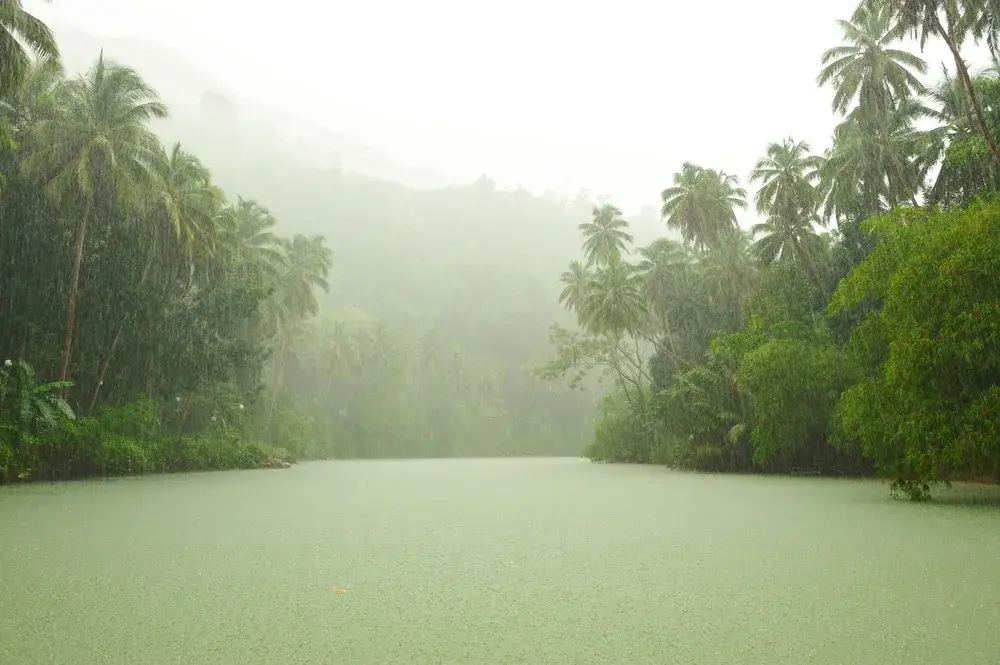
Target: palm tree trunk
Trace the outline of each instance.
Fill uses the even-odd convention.
[[[120,323],[107,356],[102,364],[87,412],[88,416],[92,414],[94,408],[107,370],[117,347],[127,319],[127,317]],[[145,267],[138,286],[140,290],[146,281],[152,264],[152,258],[150,258]]]
[[[984,117],[981,104],[966,66],[957,46],[949,31],[944,28],[936,12],[931,12],[935,28],[946,43],[954,58],[957,71],[961,79],[981,132],[989,146],[995,162],[1000,166],[1000,147],[991,133]],[[953,24],[952,16],[949,16],[949,25]]]
[[[70,290],[65,333],[65,338],[63,359],[59,377],[59,382],[67,379],[72,347],[73,334],[75,323],[80,271],[82,263],[84,246],[91,205],[92,201],[88,198],[78,230],[75,248],[75,253],[69,283]]]

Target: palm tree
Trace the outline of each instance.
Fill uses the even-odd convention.
[[[286,269],[282,276],[277,295],[283,303],[283,309],[293,322],[315,314],[318,310],[315,289],[320,289],[327,293],[329,289],[327,276],[332,266],[332,252],[325,244],[325,239],[321,236],[307,237],[298,233],[291,241],[285,243]]]
[[[589,329],[593,332],[608,334],[618,338],[644,324],[647,308],[641,292],[642,286],[642,278],[633,265],[619,259],[613,259],[608,263],[599,269],[588,286],[585,307],[585,320]]]
[[[899,101],[922,91],[923,87],[917,76],[926,72],[926,63],[920,58],[904,50],[889,48],[902,36],[900,22],[883,0],[863,0],[850,20],[838,20],[847,44],[829,49],[823,54],[822,61],[824,66],[816,80],[820,86],[832,83],[835,87],[833,109],[844,114],[857,98],[860,107],[874,107],[886,112]]]
[[[750,175],[750,182],[760,182],[761,186],[755,197],[756,211],[763,216],[777,216],[789,221],[804,215],[810,218],[814,216],[818,201],[818,194],[815,186],[819,178],[819,170],[823,162],[821,157],[810,154],[810,144],[789,137],[781,143],[772,143],[767,146],[766,154],[756,164]]]
[[[152,165],[153,178],[145,202],[149,207],[147,213],[152,222],[150,229],[149,256],[137,286],[141,290],[146,283],[156,259],[177,254],[190,258],[196,247],[207,247],[203,241],[211,240],[215,220],[223,199],[221,191],[211,183],[209,172],[196,156],[183,150],[180,143],[175,143],[168,155],[162,145]],[[92,413],[108,368],[116,350],[127,321],[122,319],[99,371],[87,413]],[[175,261],[175,269],[190,268],[190,261]]]
[[[913,127],[916,120],[927,115],[927,109],[913,100],[906,100],[886,115],[875,109],[858,109],[836,128],[833,145],[820,170],[820,192],[825,201],[824,216],[866,218],[906,202],[917,205],[916,197],[933,162],[927,161],[928,147],[934,136]]]
[[[22,44],[22,41],[40,60],[55,61],[59,60],[59,50],[54,36],[49,28],[42,22],[24,10],[21,0],[4,0],[0,5],[0,98],[6,97],[9,92],[19,86],[22,81],[32,67],[31,57]]]
[[[777,260],[794,260],[809,264],[815,252],[819,238],[809,218],[802,216],[795,218],[772,216],[764,222],[756,224],[751,231],[754,236],[761,236],[752,246],[755,255],[765,266]]]
[[[660,322],[670,353],[676,355],[675,349],[676,345],[673,317],[675,303],[681,299],[681,282],[690,272],[693,265],[692,256],[682,244],[662,237],[648,246],[638,249],[641,259],[636,268],[642,280],[641,291],[650,311]]]
[[[152,119],[166,117],[167,110],[154,91],[134,70],[105,60],[102,54],[87,73],[64,88],[65,114],[38,123],[38,148],[22,162],[26,174],[45,176],[50,195],[59,200],[73,200],[82,204],[83,211],[78,224],[74,255],[69,282],[69,297],[63,357],[59,380],[66,380],[71,355],[81,268],[85,241],[94,206],[106,203],[106,196],[116,196],[123,205],[135,204],[152,180],[151,167],[161,146],[147,125]]]
[[[592,211],[593,217],[592,221],[580,224],[578,228],[583,232],[585,239],[583,248],[589,264],[606,264],[613,259],[621,257],[622,253],[626,252],[628,244],[632,242],[633,238],[626,230],[628,226],[628,222],[622,218],[622,211],[610,204],[605,204],[600,206],[594,206]]]
[[[560,280],[564,287],[559,297],[559,302],[571,311],[580,315],[586,302],[588,284],[594,278],[588,267],[578,261],[572,261],[566,271],[562,273]]]
[[[222,230],[222,242],[235,252],[236,258],[243,263],[244,268],[248,269],[252,266],[259,266],[268,278],[275,279],[285,270],[286,257],[273,231],[276,221],[267,208],[260,205],[255,201],[238,197],[237,202],[224,209],[220,214],[219,224]]]
[[[746,209],[746,191],[738,186],[738,179],[734,176],[701,167],[685,161],[680,172],[673,174],[673,185],[661,193],[662,206],[661,215],[666,221],[668,228],[680,230],[685,243],[704,248],[718,245],[722,236],[738,227],[735,214],[737,208]]]
[[[919,37],[921,48],[925,46],[928,37],[933,35],[943,39],[953,57],[957,72],[981,134],[986,141],[996,162],[1000,165],[1000,148],[987,123],[968,68],[960,52],[961,46],[968,36],[978,39],[996,26],[998,4],[994,0],[882,0],[897,22],[901,31],[911,33]]]
[[[34,62],[24,73],[17,85],[10,89],[5,96],[0,97],[0,111],[11,121],[15,135],[22,134],[34,123],[54,116],[58,109],[57,104],[61,89],[66,82],[61,64],[57,60],[39,59]]]
[[[708,300],[708,305],[702,304],[702,309],[709,309],[716,320],[722,321],[721,326],[735,331],[743,323],[746,301],[753,289],[757,276],[757,267],[753,259],[749,235],[741,229],[734,233],[727,234],[715,248],[701,257],[698,262],[699,269]],[[704,313],[699,313],[703,317],[708,315]]]
[[[162,228],[173,246],[189,255],[199,244],[203,247],[214,238],[214,226],[223,201],[222,191],[212,183],[209,171],[195,155],[184,150],[179,142],[173,145],[169,155],[162,146],[153,165],[155,177],[150,201],[154,208],[153,213],[159,215],[163,220]]]

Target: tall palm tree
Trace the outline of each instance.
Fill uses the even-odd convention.
[[[161,145],[151,166],[152,178],[143,202],[148,206],[146,216],[152,223],[148,225],[148,258],[138,284],[140,291],[146,283],[157,259],[183,258],[172,262],[173,271],[190,271],[190,259],[197,248],[207,248],[205,241],[212,240],[213,226],[223,199],[221,190],[212,184],[209,171],[196,156],[183,150],[180,143],[175,143],[169,155]],[[99,371],[87,413],[91,413],[95,407],[106,374],[128,320],[122,319]]]
[[[727,234],[713,250],[704,254],[697,262],[708,300],[707,306],[703,304],[702,308],[709,310],[718,322],[715,326],[735,330],[744,322],[745,306],[757,278],[757,266],[754,262],[749,235],[741,229],[734,233]]]
[[[325,244],[325,239],[321,236],[307,237],[298,233],[289,241],[285,243],[286,269],[281,278],[280,285],[276,295],[282,300],[282,308],[293,321],[301,320],[307,316],[316,314],[319,308],[315,292],[316,288],[328,293],[329,287],[327,277],[332,265],[332,252]]]
[[[54,36],[50,29],[41,21],[25,11],[21,0],[3,0],[0,4],[0,98],[6,97],[9,92],[18,86],[32,67],[31,58],[22,43],[41,60],[57,61],[59,57],[59,50]]]
[[[738,227],[734,210],[746,208],[746,191],[738,186],[738,179],[721,171],[704,168],[686,161],[679,172],[673,175],[673,185],[661,193],[662,204],[661,215],[666,221],[668,228],[679,230],[686,244],[693,244],[697,247],[704,248],[718,245],[723,236]]]
[[[211,182],[210,173],[197,156],[184,150],[178,141],[172,147],[168,154],[162,146],[153,164],[155,178],[150,202],[154,208],[152,212],[162,218],[162,229],[167,235],[172,245],[189,255],[198,245],[204,247],[214,237],[214,226],[222,207],[223,197],[221,190]]]
[[[600,206],[594,206],[592,213],[593,217],[592,221],[580,224],[579,228],[585,237],[583,248],[589,264],[605,264],[627,252],[627,247],[633,240],[632,236],[627,232],[628,222],[622,218],[621,210],[610,204],[604,204]]]
[[[861,107],[874,107],[886,112],[899,101],[922,91],[923,87],[917,75],[925,73],[927,64],[920,58],[906,51],[889,47],[902,35],[900,21],[883,0],[863,0],[850,20],[839,20],[846,44],[827,50],[822,57],[823,68],[817,78],[818,85],[835,84],[833,109],[844,114],[856,99]]]
[[[753,243],[753,253],[765,266],[777,260],[795,260],[809,265],[815,252],[819,238],[809,218],[804,216],[797,217],[772,216],[764,222],[755,225],[750,232],[755,236],[762,236]]]
[[[269,278],[276,279],[285,269],[286,257],[273,230],[276,220],[266,208],[255,201],[238,197],[237,202],[224,209],[220,214],[219,222],[222,229],[223,242],[234,251],[238,260],[242,261],[244,267],[259,266]]]
[[[820,191],[825,200],[824,216],[866,218],[903,203],[917,204],[916,197],[932,165],[927,159],[929,142],[933,140],[933,135],[915,128],[915,121],[927,115],[927,109],[914,100],[905,100],[887,115],[875,109],[858,109],[836,128],[833,143],[820,170]]]
[[[120,204],[133,207],[147,189],[152,178],[151,167],[160,149],[160,144],[148,127],[150,120],[166,117],[167,109],[150,86],[132,69],[105,60],[102,53],[88,72],[64,88],[65,114],[38,123],[38,148],[21,163],[27,174],[46,177],[49,194],[60,200],[70,200],[82,204],[83,211],[79,221],[69,282],[69,296],[63,357],[59,379],[65,381],[69,368],[79,286],[79,279],[88,227],[95,205],[107,204],[106,198],[117,198]]]
[[[902,32],[910,32],[919,38],[922,50],[929,36],[936,36],[944,41],[953,57],[957,73],[976,121],[979,131],[989,146],[995,162],[1000,166],[1000,148],[986,120],[967,65],[961,55],[961,46],[968,37],[981,38],[986,31],[997,25],[996,16],[1000,6],[995,0],[883,0],[886,6],[896,20]]]
[[[593,277],[588,267],[579,261],[572,261],[566,271],[561,274],[560,281],[564,286],[559,297],[559,302],[571,311],[579,315],[583,312],[586,301],[588,286]]]
[[[691,254],[682,244],[662,237],[647,246],[639,249],[640,260],[636,268],[642,280],[641,291],[650,311],[660,323],[668,351],[676,356],[676,345],[674,319],[675,304],[681,299],[682,282],[692,269],[693,263]]]
[[[61,88],[66,83],[61,63],[56,60],[40,59],[33,62],[24,73],[17,85],[10,89],[5,96],[0,96],[0,112],[11,121],[15,135],[23,133],[34,123],[53,116],[58,110],[57,104]]]
[[[818,194],[815,186],[819,179],[819,170],[823,162],[822,157],[810,154],[810,144],[788,137],[781,143],[772,143],[767,146],[766,153],[756,164],[750,175],[750,181],[762,183],[755,197],[755,203],[758,214],[792,220],[804,216],[813,218],[818,202]]]
[[[608,263],[599,269],[588,287],[585,307],[587,324],[592,332],[604,333],[616,337],[621,337],[644,323],[647,310],[641,291],[643,280],[633,265],[619,259],[613,259]]]

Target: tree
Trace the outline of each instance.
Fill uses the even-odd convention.
[[[901,100],[922,92],[923,86],[917,76],[926,72],[926,63],[920,58],[906,51],[888,47],[899,40],[901,33],[900,20],[883,0],[863,0],[850,20],[837,21],[848,44],[828,49],[822,56],[823,68],[817,78],[818,85],[834,84],[833,110],[844,114],[856,100],[860,107],[866,109],[875,108],[887,113]]]
[[[70,362],[81,268],[88,227],[95,205],[105,205],[115,198],[124,206],[134,208],[151,179],[151,166],[161,147],[147,125],[152,119],[166,117],[167,110],[154,91],[134,70],[105,60],[102,53],[88,72],[65,87],[64,114],[39,122],[37,150],[23,161],[23,168],[27,173],[47,177],[49,194],[57,200],[79,202],[83,209],[78,224],[70,277],[63,358],[58,380],[66,381]]]
[[[778,260],[795,260],[810,265],[820,239],[808,217],[793,218],[773,216],[764,222],[756,224],[751,231],[754,236],[761,236],[753,245],[754,254],[762,263],[766,265]]]
[[[680,172],[673,174],[673,185],[661,193],[662,206],[660,215],[665,218],[668,228],[679,230],[685,242],[701,248],[716,246],[723,236],[737,228],[735,209],[746,209],[746,191],[738,186],[738,179],[721,171],[707,169],[685,161]]]
[[[22,42],[41,60],[54,61],[59,60],[59,49],[54,36],[51,31],[44,23],[25,11],[21,0],[4,0],[0,5],[0,98],[6,97],[10,91],[16,89],[32,67],[30,55],[26,52]]]
[[[585,239],[583,247],[589,265],[593,264],[604,265],[621,257],[634,238],[627,232],[628,222],[622,218],[622,211],[610,204],[605,204],[600,206],[594,206],[592,213],[593,217],[592,221],[580,224],[579,229],[583,232]]]
[[[781,143],[771,143],[767,147],[765,156],[758,160],[750,174],[750,182],[760,183],[760,188],[755,196],[756,211],[761,215],[778,217],[790,221],[803,217],[813,219],[818,202],[818,195],[816,186],[823,161],[821,157],[810,154],[810,144],[788,137]]]
[[[932,163],[928,161],[928,142],[934,138],[926,132],[916,129],[915,121],[927,114],[927,109],[913,100],[904,100],[886,115],[875,109],[858,109],[844,120],[835,130],[833,147],[828,153],[820,170],[820,192],[825,201],[823,216],[842,218],[855,216],[866,218],[906,202],[916,204],[916,197]]]
[[[584,311],[587,295],[588,286],[593,277],[588,267],[579,261],[572,261],[566,271],[562,273],[560,280],[564,286],[559,297],[559,302],[571,311],[579,315]]]
[[[621,337],[645,323],[646,305],[641,296],[641,278],[634,266],[620,259],[612,259],[609,263],[599,268],[588,286],[585,307],[585,320],[591,330],[609,334],[614,337]]]
[[[882,0],[897,19],[900,30],[909,32],[918,37],[923,49],[929,36],[937,36],[945,42],[953,57],[957,73],[962,83],[968,101],[973,111],[979,131],[988,144],[994,159],[1000,166],[1000,148],[986,120],[969,71],[960,51],[962,44],[970,34],[974,37],[982,33],[984,26],[990,23],[980,12],[993,12],[997,6],[982,0]]]

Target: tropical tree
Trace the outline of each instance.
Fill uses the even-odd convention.
[[[917,204],[916,197],[933,162],[929,161],[928,145],[933,136],[915,127],[915,121],[927,115],[927,109],[913,100],[904,100],[886,115],[875,109],[858,109],[835,129],[833,147],[827,154],[820,171],[820,192],[825,201],[823,211],[825,217],[869,217],[891,207],[905,203]]]
[[[827,50],[822,57],[823,68],[817,78],[818,85],[834,84],[833,110],[844,114],[856,101],[861,108],[877,108],[886,113],[901,100],[922,92],[923,86],[916,74],[926,73],[926,63],[920,58],[906,51],[891,47],[901,36],[901,20],[883,0],[863,0],[850,20],[838,20],[846,44]]]
[[[754,236],[760,236],[753,245],[754,254],[765,266],[777,260],[794,260],[806,263],[810,263],[818,245],[819,236],[815,231],[809,218],[802,216],[795,218],[772,216],[764,222],[756,224],[751,231]]]
[[[319,308],[316,296],[316,289],[328,292],[329,288],[327,277],[332,265],[332,252],[325,244],[325,239],[321,236],[307,237],[298,233],[289,241],[282,242],[285,252],[285,271],[281,277],[276,295],[281,303],[281,309],[291,321],[297,321],[317,313]]]
[[[41,60],[55,61],[59,60],[59,49],[54,36],[49,28],[41,21],[25,11],[21,0],[4,0],[0,5],[0,98],[6,97],[9,92],[19,86],[32,67],[31,57],[25,47]]]
[[[134,70],[105,60],[102,53],[87,73],[66,86],[62,101],[65,111],[57,117],[39,122],[37,149],[22,162],[25,173],[47,178],[49,194],[58,201],[79,205],[82,209],[78,223],[74,252],[69,280],[69,293],[60,381],[66,380],[70,362],[79,288],[79,280],[88,228],[95,206],[110,205],[115,198],[120,205],[134,209],[152,179],[151,167],[160,149],[160,144],[147,125],[152,119],[166,117],[167,110],[154,91]]]
[[[613,259],[599,269],[588,286],[585,308],[585,320],[591,331],[606,333],[618,339],[646,322],[647,307],[642,295],[642,278],[634,266],[620,259]]]
[[[8,434],[15,452],[28,437],[42,429],[54,427],[63,419],[73,420],[77,416],[57,392],[72,385],[72,382],[61,382],[39,383],[34,370],[30,364],[20,359],[15,362],[5,361],[4,368],[0,368],[0,404],[3,408],[0,414],[0,434]]]
[[[756,164],[750,175],[750,182],[761,183],[755,198],[756,211],[762,215],[779,217],[786,220],[793,220],[802,217],[813,219],[818,202],[817,184],[819,179],[819,170],[823,162],[821,157],[810,154],[810,144],[788,137],[781,143],[772,143],[767,146],[766,153]]]
[[[600,206],[594,206],[592,213],[593,217],[592,221],[580,224],[579,228],[583,233],[585,239],[583,247],[588,263],[602,265],[621,257],[634,238],[627,232],[628,222],[622,218],[622,211],[615,206],[606,203]]]
[[[979,131],[988,144],[994,159],[1000,166],[1000,147],[987,122],[968,67],[961,54],[961,46],[968,37],[981,38],[986,32],[995,45],[996,10],[1000,9],[994,0],[883,0],[884,4],[896,19],[900,30],[917,36],[922,50],[930,36],[936,36],[944,41],[953,57],[957,73],[974,116]]]
[[[235,257],[246,266],[259,266],[269,278],[276,280],[285,269],[286,256],[273,230],[277,222],[267,208],[252,200],[238,197],[237,201],[221,211],[219,223],[221,229],[220,242],[235,252]]]
[[[587,295],[587,291],[589,284],[593,278],[588,266],[578,261],[572,261],[567,270],[562,273],[560,280],[563,285],[558,301],[571,311],[579,315],[584,311]]]
[[[738,227],[735,209],[746,209],[746,191],[738,186],[738,179],[724,172],[704,168],[686,161],[680,171],[673,175],[673,185],[661,193],[662,206],[661,215],[666,221],[668,228],[679,230],[685,242],[701,248],[717,246],[722,237]]]
[[[197,156],[187,151],[177,141],[168,153],[162,147],[153,163],[154,179],[149,199],[154,209],[152,213],[159,216],[162,221],[156,226],[165,233],[170,244],[189,256],[198,246],[205,247],[214,239],[218,212],[222,208],[223,198],[221,190],[212,183],[209,171]]]

